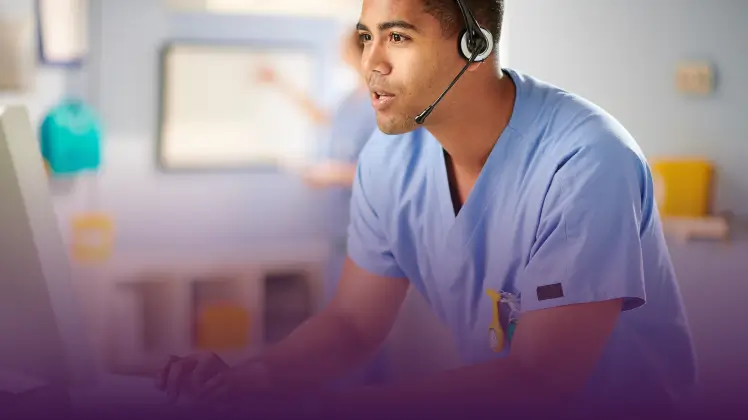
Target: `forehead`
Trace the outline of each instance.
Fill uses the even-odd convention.
[[[372,25],[387,21],[402,20],[417,26],[432,24],[436,22],[431,16],[425,12],[423,0],[363,0],[362,9],[360,20],[363,24]]]

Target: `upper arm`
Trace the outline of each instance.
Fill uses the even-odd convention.
[[[645,295],[641,239],[645,218],[646,164],[631,150],[616,142],[609,142],[576,150],[557,171],[545,197],[531,255],[517,282],[522,298],[523,312],[567,305],[623,299],[624,311],[644,305]]]
[[[378,275],[362,268],[350,259],[346,258],[335,296],[330,305],[330,309],[342,314],[355,328],[359,337],[364,341],[375,345],[386,338],[393,326],[400,308],[407,294],[409,283],[406,278],[395,278]]]
[[[573,153],[557,171],[546,196],[532,254],[516,282],[522,298],[522,314],[513,340],[511,356],[549,381],[569,392],[581,386],[597,362],[622,310],[629,310],[643,305],[646,299],[640,238],[644,216],[643,192],[646,187],[646,165],[638,155],[617,141],[579,149]]]

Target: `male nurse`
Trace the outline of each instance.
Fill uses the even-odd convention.
[[[186,377],[196,384],[191,395],[198,401],[216,401],[233,396],[248,403],[256,395],[300,396],[363,362],[385,339],[410,286],[424,295],[434,312],[453,330],[465,366],[413,382],[322,396],[306,407],[318,414],[344,418],[421,416],[425,418],[531,418],[531,414],[577,415],[586,413],[618,418],[667,417],[690,398],[695,382],[695,361],[688,325],[653,195],[652,176],[641,150],[629,133],[611,115],[587,100],[518,71],[500,67],[495,54],[482,62],[472,64],[421,125],[414,121],[450,84],[467,63],[457,47],[465,21],[455,0],[364,0],[358,28],[364,47],[362,59],[379,128],[360,155],[353,195],[347,259],[337,294],[329,306],[267,352],[232,368],[213,355],[188,356],[166,366],[158,384],[173,396],[183,391]],[[493,37],[494,48],[499,41],[504,7],[502,0],[464,0],[465,5]]]

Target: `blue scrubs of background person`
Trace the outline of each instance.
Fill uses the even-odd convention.
[[[331,298],[334,294],[346,254],[347,231],[350,219],[350,203],[352,192],[352,186],[358,156],[366,143],[376,128],[376,121],[368,90],[364,91],[357,90],[349,95],[341,104],[333,119],[331,130],[332,144],[330,156],[331,162],[326,164],[330,171],[334,171],[337,165],[340,173],[351,172],[350,178],[344,175],[330,178],[340,178],[342,182],[324,182],[325,175],[321,172],[307,174],[306,179],[311,185],[327,187],[331,189],[332,208],[330,213],[331,229],[331,237],[333,244],[333,251],[326,283],[326,297]],[[311,170],[319,171],[319,167]]]
[[[291,88],[291,86],[282,82],[270,69],[263,69],[260,78],[267,83],[272,83],[296,101],[316,124],[328,126],[330,130],[331,144],[327,158],[322,163],[314,165],[305,172],[304,179],[311,187],[328,189],[331,194],[331,207],[329,212],[331,251],[325,274],[324,291],[326,300],[330,300],[335,293],[346,256],[346,246],[350,214],[350,204],[358,157],[365,144],[377,128],[375,112],[371,104],[370,92],[364,80],[359,78],[357,87],[345,97],[332,113],[321,108],[310,98]],[[341,55],[344,62],[358,74],[362,49],[357,30],[345,33],[341,46]],[[367,383],[376,383],[384,381],[384,356],[380,355],[374,359],[371,365],[362,370],[361,379]]]

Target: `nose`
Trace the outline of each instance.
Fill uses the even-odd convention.
[[[376,42],[369,42],[364,48],[362,55],[361,67],[367,79],[376,73],[379,75],[386,75],[390,73],[392,69],[392,67],[387,58],[386,50],[386,46]]]

